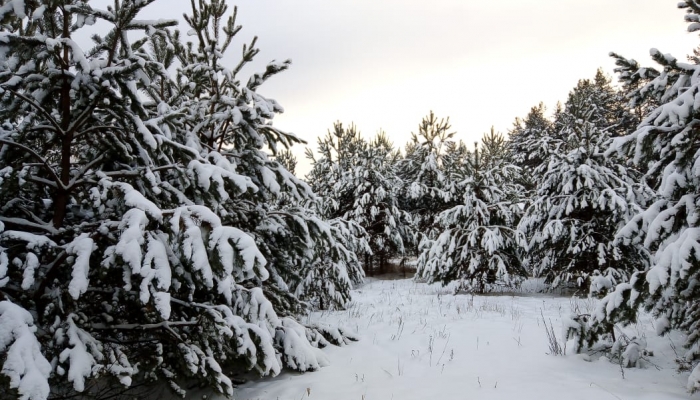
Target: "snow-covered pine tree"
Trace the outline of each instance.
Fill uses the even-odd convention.
[[[445,198],[450,198],[446,205],[448,209],[459,204],[463,193],[460,184],[469,150],[464,142],[460,140],[459,142],[449,141],[445,144],[447,148],[442,158],[442,171],[444,178],[442,190],[445,194]]]
[[[14,0],[0,4],[0,146],[0,200],[0,339],[2,396],[36,400],[79,393],[95,396],[113,382],[125,389],[164,380],[177,393],[184,394],[183,384],[205,384],[226,395],[232,394],[232,376],[247,371],[273,376],[283,368],[314,370],[326,361],[317,348],[329,342],[322,335],[344,341],[337,331],[302,326],[291,316],[305,308],[284,279],[297,274],[302,263],[326,254],[338,260],[334,299],[343,299],[352,275],[343,269],[353,257],[330,225],[297,204],[294,212],[277,209],[277,199],[283,192],[300,201],[313,198],[311,191],[265,152],[299,140],[271,126],[272,115],[282,110],[277,103],[256,93],[257,87],[289,63],[274,63],[242,85],[236,75],[257,52],[253,45],[244,49],[243,61],[232,70],[222,67],[220,57],[240,27],[227,19],[224,1],[195,1],[189,20],[199,44],[181,46],[177,35],[166,30],[175,21],[139,21],[139,12],[156,0],[117,0],[107,9],[96,9],[83,0],[30,1]],[[84,27],[98,21],[110,29],[105,36],[94,36],[95,48],[84,52],[73,39]],[[144,38],[130,43],[130,33],[141,30]],[[167,68],[178,68],[174,78]],[[180,65],[170,65],[179,56]]]
[[[515,228],[520,210],[517,204],[517,194],[523,189],[512,181],[519,171],[502,156],[497,156],[498,152],[485,152],[476,144],[474,150],[466,156],[459,186],[463,191],[462,204],[445,211],[439,215],[439,221],[442,231],[436,239],[431,241],[426,240],[421,245],[417,275],[431,282],[439,281],[445,284],[454,281],[460,282],[460,289],[482,293],[490,290],[495,285],[511,286],[521,281],[527,274],[518,259],[517,252],[518,247],[524,244],[524,236]],[[493,144],[500,141],[494,139],[493,131],[490,139],[486,136],[484,142]]]
[[[621,133],[624,135],[634,131],[644,118],[661,104],[656,96],[638,96],[637,93],[650,82],[658,76],[659,72],[653,68],[644,68],[639,66],[638,62],[632,59],[628,59],[615,53],[610,53],[610,56],[615,59],[616,67],[615,71],[619,81],[622,85],[618,92],[622,95],[626,110],[626,115],[624,129]]]
[[[456,132],[452,131],[448,118],[438,119],[431,110],[429,115],[425,116],[419,125],[418,133],[411,133],[411,141],[406,145],[405,156],[399,163],[399,175],[403,182],[404,190],[400,200],[400,208],[410,213],[413,223],[412,227],[416,235],[414,243],[418,245],[425,237],[429,240],[435,239],[439,231],[438,215],[443,211],[459,203],[458,199],[453,198],[450,189],[453,185],[445,171],[445,158],[457,155],[451,152],[458,150],[454,139]],[[454,157],[451,161],[458,162]]]
[[[398,197],[402,189],[402,182],[396,174],[395,167],[396,154],[393,150],[393,145],[381,131],[374,139],[368,142],[364,141],[359,152],[358,163],[349,172],[348,180],[354,192],[354,199],[352,207],[343,217],[348,220],[353,221],[364,228],[367,233],[371,253],[365,253],[365,269],[369,274],[385,272],[390,258],[403,255],[404,251],[404,243],[408,236],[410,216],[399,208]]]
[[[599,334],[607,331],[609,326],[618,323],[627,324],[636,321],[638,309],[642,306],[660,319],[656,323],[658,334],[665,334],[671,329],[678,329],[686,334],[686,350],[682,365],[693,368],[688,380],[688,390],[692,392],[700,389],[700,297],[697,283],[700,278],[700,238],[698,223],[700,196],[700,181],[698,171],[700,163],[700,142],[697,137],[700,120],[700,66],[681,62],[669,55],[652,48],[651,56],[661,69],[641,68],[632,60],[625,61],[617,55],[620,77],[624,84],[635,84],[640,80],[651,79],[633,92],[633,104],[642,104],[650,97],[661,105],[645,116],[637,130],[626,136],[615,139],[610,150],[630,157],[636,165],[647,171],[647,178],[652,182],[658,182],[657,198],[617,233],[618,241],[640,243],[653,253],[650,267],[633,275],[629,283],[620,284],[602,301],[593,317],[592,331]],[[700,27],[700,0],[686,0],[678,4],[688,12],[685,17],[690,32],[697,32]]]
[[[495,164],[507,162],[507,157],[509,156],[508,149],[508,142],[500,132],[495,131],[494,127],[492,127],[489,132],[483,135],[481,141],[481,148],[482,156],[485,158],[484,162],[489,163],[495,163]]]
[[[586,98],[590,104],[594,105],[596,109],[592,110],[588,121],[596,126],[601,130],[605,130],[608,135],[613,137],[628,133],[628,130],[633,120],[627,106],[627,102],[622,93],[613,88],[611,78],[604,73],[601,69],[598,69],[593,79],[585,79],[579,80],[577,84],[570,94],[564,106],[565,110],[574,107],[578,107],[581,98]],[[568,123],[564,119],[563,124]]]
[[[185,18],[197,40],[195,44],[176,45],[175,52],[182,66],[178,71],[178,86],[184,89],[176,93],[188,93],[180,107],[187,112],[178,127],[189,145],[201,149],[199,154],[217,164],[224,164],[222,157],[250,180],[258,190],[249,192],[220,208],[225,223],[238,227],[251,235],[267,262],[266,269],[270,277],[261,281],[254,280],[252,284],[259,285],[279,316],[289,316],[306,311],[309,304],[299,303],[304,301],[321,308],[342,308],[350,299],[350,289],[364,277],[356,252],[366,247],[358,227],[352,224],[323,220],[318,213],[317,198],[306,183],[289,172],[276,156],[293,144],[303,142],[295,136],[278,129],[270,123],[275,114],[284,111],[278,103],[257,93],[256,89],[272,76],[288,68],[290,62],[270,62],[263,73],[253,74],[244,86],[237,77],[241,69],[257,55],[256,38],[244,48],[241,60],[231,71],[222,62],[223,56],[241,27],[236,25],[237,8],[226,20],[227,6],[223,0],[193,2],[193,13]],[[301,370],[317,368],[298,359],[299,353],[287,346],[291,352],[280,352],[286,367]],[[283,344],[285,330],[277,328],[277,345]],[[336,342],[344,339],[328,332],[320,332]],[[199,142],[193,141],[192,135],[196,135]],[[215,206],[219,206],[218,199],[214,198]]]
[[[361,283],[365,276],[360,260],[361,255],[371,253],[366,232],[358,223],[340,218],[336,218],[328,220],[317,220],[315,229],[324,228],[325,232],[314,233],[328,237],[327,241],[317,240],[313,249],[315,253],[310,260],[302,264],[294,278],[290,278],[290,287],[299,299],[310,303],[317,309],[323,310],[334,309],[344,309],[350,298],[350,290],[357,284]],[[324,335],[335,344],[342,344],[345,339],[321,330]]]
[[[303,217],[312,220],[313,224],[307,224],[306,229],[323,230],[323,232],[310,232],[319,236],[334,240],[316,240],[313,256],[302,259],[298,266],[291,268],[292,274],[288,274],[288,286],[299,299],[308,302],[318,309],[342,309],[349,299],[352,286],[363,281],[364,273],[357,255],[370,252],[364,229],[355,223],[338,218],[327,219],[323,217],[325,200],[319,196],[313,199],[304,198],[300,199],[286,192],[279,194],[273,213],[296,211],[295,218]],[[279,150],[276,155],[275,159],[293,174],[297,163],[296,158],[290,150]],[[299,237],[305,237],[310,233],[303,231]]]
[[[281,149],[283,150],[278,150],[275,156],[275,160],[281,164],[285,169],[293,175],[297,174],[296,173],[296,167],[298,162],[291,150],[287,149]]]
[[[557,136],[544,138],[548,142],[541,147],[550,151],[546,161],[538,167],[535,175],[542,177],[532,201],[519,224],[519,229],[528,236],[529,243],[525,261],[537,276],[542,276],[554,287],[573,283],[587,291],[594,276],[603,276],[608,283],[598,290],[608,289],[612,284],[627,281],[632,272],[646,267],[647,255],[642,247],[618,245],[614,243],[615,232],[638,211],[646,193],[636,182],[638,177],[633,170],[627,168],[618,158],[606,157],[603,153],[609,141],[609,135],[597,125],[602,123],[595,100],[589,90],[574,90],[565,109],[559,116],[557,122],[561,129]]]
[[[635,119],[626,106],[626,101],[623,94],[612,87],[611,80],[600,68],[593,79],[581,79],[570,93],[564,105],[557,104],[552,120],[545,115],[546,108],[543,103],[533,107],[525,118],[517,118],[509,132],[509,147],[510,156],[515,164],[523,169],[522,182],[528,190],[534,189],[537,183],[542,177],[537,175],[537,167],[547,162],[553,146],[559,145],[559,140],[568,140],[560,135],[565,133],[565,125],[569,122],[561,119],[565,110],[570,109],[577,102],[577,98],[582,97],[588,98],[590,102],[596,106],[589,121],[612,136],[618,136],[626,132]]]
[[[355,192],[352,182],[348,179],[353,168],[359,163],[360,153],[365,143],[354,123],[345,128],[342,123],[336,121],[331,132],[330,129],[324,137],[318,137],[317,144],[318,158],[310,149],[306,148],[306,156],[312,164],[312,168],[306,178],[315,193],[321,197],[323,203],[322,211],[325,218],[341,218],[353,207]]]
[[[364,266],[366,274],[381,273],[386,269],[387,263],[391,257],[403,254],[405,242],[408,238],[409,216],[398,207],[398,197],[402,187],[402,182],[396,175],[396,160],[398,156],[385,134],[381,131],[371,142],[363,139],[354,124],[345,129],[341,123],[336,123],[333,130],[318,140],[318,158],[307,149],[307,156],[311,161],[313,167],[307,178],[314,189],[323,198],[324,216],[355,224],[365,230],[369,248],[358,253],[364,257]],[[360,249],[364,246],[360,243],[354,247]]]
[[[313,203],[317,213],[331,225],[330,232],[338,239],[336,243],[343,243],[348,253],[345,257],[353,257],[351,265],[345,269],[352,283],[360,283],[364,277],[364,272],[357,258],[371,253],[366,232],[363,227],[352,220],[344,219],[352,204],[353,189],[346,180],[351,164],[356,161],[361,142],[360,133],[353,124],[346,129],[340,122],[336,122],[332,131],[328,131],[326,137],[317,139],[320,157],[316,158],[310,149],[306,148],[306,157],[312,162],[312,168],[305,178],[319,198]],[[327,278],[328,273],[342,274],[342,269],[337,268],[338,262],[333,267],[331,256],[338,257],[343,251],[342,247],[336,249],[326,249],[327,254],[323,257],[318,257],[304,269],[300,276],[304,276],[297,287],[302,299],[306,298],[305,293],[319,293],[314,303],[320,308],[336,308],[341,306],[326,295],[337,292],[337,287],[321,290],[324,286],[337,280]]]
[[[337,218],[326,219],[322,216],[323,202],[320,197],[298,196],[288,189],[274,195],[277,201],[268,208],[269,215],[287,217],[287,235],[291,230],[295,236],[288,241],[301,240],[293,247],[299,247],[301,251],[294,259],[284,254],[281,272],[285,282],[279,284],[283,294],[289,289],[298,299],[307,302],[316,309],[342,309],[350,299],[350,291],[353,286],[362,282],[364,275],[358,256],[369,250],[365,231],[357,224]],[[288,149],[277,152],[275,159],[291,173],[296,165],[296,159]],[[264,232],[270,229],[278,229],[276,225],[267,224],[258,231]],[[285,246],[274,246],[277,251],[285,249]],[[290,177],[288,181],[296,181],[297,177]],[[270,237],[262,233],[261,238]],[[268,264],[272,258],[267,256]],[[280,233],[285,234],[283,229]]]
[[[513,128],[508,132],[508,145],[509,157],[516,166],[520,167],[523,173],[522,182],[528,190],[534,189],[535,184],[532,179],[532,174],[537,167],[543,163],[547,156],[548,152],[541,149],[542,139],[544,137],[552,136],[553,124],[545,115],[546,109],[544,103],[540,103],[536,106],[532,107],[525,118],[517,118],[513,124]]]

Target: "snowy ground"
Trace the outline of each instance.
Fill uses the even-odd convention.
[[[685,393],[686,375],[675,372],[673,343],[681,344],[681,337],[657,337],[653,331],[653,322],[648,319],[628,329],[629,334],[646,336],[649,349],[656,353],[649,360],[654,364],[642,369],[624,369],[624,379],[620,366],[605,359],[586,361],[583,356],[567,352],[566,356],[548,355],[549,349],[541,314],[555,325],[556,334],[560,335],[562,317],[567,317],[575,306],[584,311],[593,307],[594,301],[547,297],[451,295],[452,290],[405,280],[392,281],[372,280],[355,292],[354,301],[347,311],[313,314],[310,319],[353,327],[362,339],[348,346],[325,348],[330,364],[316,372],[301,374],[284,373],[278,377],[252,382],[238,388],[234,395],[237,400],[340,400],[515,399],[519,400],[602,399],[644,399],[655,400],[700,398]]]

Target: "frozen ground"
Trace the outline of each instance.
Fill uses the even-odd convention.
[[[675,369],[673,343],[680,345],[682,337],[657,337],[653,331],[653,322],[649,318],[627,329],[629,335],[645,335],[654,355],[645,369],[624,369],[624,379],[620,366],[605,359],[586,361],[583,356],[567,352],[566,356],[548,355],[549,349],[541,314],[554,324],[556,333],[560,336],[562,317],[567,317],[576,306],[584,312],[594,306],[593,301],[551,297],[490,296],[452,295],[450,289],[435,285],[417,284],[410,280],[385,281],[371,280],[354,293],[354,303],[346,311],[314,314],[312,320],[351,327],[359,333],[360,341],[344,347],[325,348],[330,364],[316,372],[301,374],[284,373],[277,377],[253,382],[238,388],[234,395],[237,400],[378,400],[479,399],[556,400],[567,399],[636,400],[697,399],[684,391],[688,374],[678,374]]]

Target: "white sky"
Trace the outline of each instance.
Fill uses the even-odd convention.
[[[687,33],[682,11],[676,8],[676,0],[295,0],[242,0],[228,3],[239,7],[240,42],[259,35],[257,64],[260,69],[270,60],[293,59],[292,69],[275,77],[260,89],[261,93],[277,100],[286,111],[275,119],[275,125],[303,137],[315,150],[317,137],[324,134],[336,120],[356,123],[365,136],[372,136],[382,127],[401,148],[425,115],[432,109],[440,117],[449,116],[457,137],[471,143],[493,126],[505,134],[516,116],[525,116],[531,107],[542,100],[551,110],[581,78],[591,78],[599,66],[613,76],[614,62],[606,55],[611,51],[636,59],[644,65],[653,65],[647,53],[653,47],[682,59],[700,43],[696,35]],[[189,0],[161,0],[150,7],[147,17],[177,18],[189,9]],[[301,146],[294,150],[300,163],[296,172],[305,173],[308,169]],[[240,54],[239,48],[232,48],[233,57]]]

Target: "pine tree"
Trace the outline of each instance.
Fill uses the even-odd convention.
[[[387,262],[391,257],[403,255],[405,249],[404,242],[408,236],[409,216],[399,208],[398,197],[402,189],[402,182],[396,174],[394,159],[393,145],[381,131],[374,139],[365,145],[360,155],[359,164],[351,173],[350,179],[355,190],[355,199],[352,209],[347,213],[346,217],[356,222],[366,230],[372,252],[371,256],[367,253],[365,266],[368,271],[386,272]]]
[[[505,162],[508,155],[508,143],[504,136],[500,132],[496,132],[493,126],[490,131],[482,136],[481,143],[481,150],[486,163],[498,163]]]
[[[287,171],[296,176],[296,167],[298,163],[297,159],[289,149],[286,149],[278,151],[275,157],[276,161],[284,167]]]
[[[439,203],[434,206],[441,206],[441,209],[448,209],[460,204],[462,194],[461,181],[463,177],[469,150],[462,140],[456,142],[450,141],[446,143],[446,150],[442,160],[442,171],[444,178],[441,190],[443,191],[445,198],[449,198],[449,201],[445,203]]]
[[[290,61],[270,62],[263,73],[253,74],[244,86],[237,78],[239,71],[258,54],[255,37],[243,50],[243,56],[232,71],[220,63],[224,53],[241,27],[236,24],[237,10],[223,22],[228,10],[225,1],[218,0],[209,2],[201,1],[185,19],[196,34],[197,43],[174,48],[182,65],[178,74],[179,94],[191,90],[190,95],[183,98],[182,108],[185,115],[179,126],[188,145],[200,149],[200,154],[219,166],[228,163],[250,180],[256,190],[218,209],[226,223],[240,228],[253,237],[256,245],[266,260],[267,279],[254,278],[251,283],[260,287],[275,312],[280,316],[286,317],[307,311],[309,303],[320,308],[343,308],[350,299],[350,289],[364,278],[356,252],[365,246],[357,226],[324,220],[318,215],[317,199],[308,185],[288,171],[282,163],[269,157],[268,148],[275,157],[295,143],[303,143],[300,139],[273,126],[271,121],[275,114],[284,111],[279,104],[258,94],[255,90],[271,77],[288,68]],[[318,360],[311,358],[304,360],[298,350],[306,345],[303,340],[295,343],[300,326],[290,319],[276,328],[275,339],[284,367],[302,371],[318,368]],[[337,343],[346,339],[336,333],[310,331],[307,336],[324,334]],[[215,199],[210,208],[217,210],[219,199]],[[328,343],[322,338],[315,343]]]
[[[369,274],[385,272],[390,257],[402,255],[404,251],[404,244],[409,236],[408,229],[409,216],[398,207],[398,197],[403,184],[396,174],[395,166],[398,155],[393,149],[393,145],[382,131],[370,142],[363,139],[355,126],[351,125],[346,129],[339,123],[335,123],[334,130],[318,140],[318,159],[309,150],[306,155],[311,159],[313,167],[311,173],[307,177],[314,188],[324,199],[326,216],[357,224],[364,229],[369,248],[358,254],[364,257],[365,272]]]
[[[419,125],[418,133],[411,133],[411,140],[406,147],[406,155],[399,163],[399,175],[404,183],[404,193],[401,197],[401,209],[405,210],[410,213],[413,223],[413,229],[416,233],[415,243],[419,244],[425,237],[429,240],[435,238],[439,230],[438,215],[457,203],[450,190],[451,183],[445,169],[446,158],[456,156],[457,146],[453,139],[456,133],[451,130],[449,118],[439,120],[431,110],[428,116],[424,117]],[[453,163],[459,161],[452,159]]]
[[[597,281],[598,289],[603,290],[616,283],[627,281],[633,272],[646,266],[647,254],[640,246],[622,246],[614,243],[615,232],[637,212],[647,193],[635,183],[638,176],[617,158],[607,157],[603,154],[609,140],[608,133],[597,125],[608,123],[602,119],[592,90],[575,90],[557,121],[562,128],[558,136],[546,138],[547,143],[541,147],[550,151],[545,163],[541,164],[535,174],[542,177],[532,202],[528,207],[519,225],[519,229],[528,235],[529,245],[525,262],[531,266],[536,276],[542,276],[555,287],[572,283],[587,291],[594,277],[605,277]]]
[[[595,76],[592,80],[586,79],[580,80],[575,87],[570,93],[563,107],[571,113],[559,115],[568,115],[576,112],[576,107],[592,107],[588,121],[612,137],[619,136],[628,132],[632,117],[629,113],[626,102],[622,93],[613,88],[611,78],[605,74],[601,69],[598,69]]]
[[[591,330],[593,341],[615,323],[627,324],[636,320],[639,307],[642,306],[658,318],[657,333],[664,334],[671,329],[678,329],[686,334],[686,351],[681,365],[695,367],[688,378],[688,390],[692,392],[700,389],[700,305],[697,282],[700,262],[697,249],[700,245],[698,230],[698,211],[700,184],[697,173],[699,142],[697,138],[697,128],[700,118],[697,107],[700,88],[699,65],[679,62],[673,57],[652,48],[651,56],[661,69],[639,68],[633,60],[625,60],[616,55],[621,80],[628,85],[643,82],[633,94],[633,104],[644,104],[649,98],[662,104],[646,115],[640,125],[633,133],[615,140],[610,151],[630,157],[634,164],[647,171],[647,179],[656,184],[658,197],[618,232],[618,240],[624,242],[641,243],[652,252],[651,266],[633,275],[629,283],[619,285],[602,301],[593,317]],[[678,4],[687,11],[685,18],[691,32],[697,31],[700,18],[700,1],[688,0]]]
[[[518,259],[517,250],[524,242],[523,234],[515,229],[519,212],[516,194],[523,189],[512,181],[519,171],[504,158],[503,141],[492,131],[490,135],[486,135],[483,140],[485,151],[478,146],[466,156],[459,186],[463,192],[461,204],[439,214],[441,232],[435,240],[425,240],[421,245],[417,274],[431,282],[439,281],[445,284],[457,280],[461,289],[483,293],[498,285],[512,286],[520,282],[527,274]],[[499,143],[500,151],[495,151],[494,143]]]
[[[567,148],[560,147],[558,151],[566,152],[576,147],[577,143],[567,143],[576,137],[564,137],[571,122],[565,119],[576,113],[574,109],[584,102],[594,109],[588,118],[591,123],[611,136],[618,136],[628,131],[629,127],[634,124],[634,119],[627,107],[624,94],[612,87],[611,79],[599,69],[593,79],[581,79],[569,94],[567,100],[563,105],[558,104],[552,120],[545,115],[546,108],[543,103],[533,107],[524,119],[517,118],[509,134],[508,150],[514,163],[523,169],[523,175],[520,181],[529,190],[535,189],[536,183],[543,178],[537,173],[544,170],[537,167],[548,162],[549,154],[554,150],[554,146],[565,144]]]
[[[622,134],[626,134],[635,130],[645,117],[661,104],[661,99],[656,96],[646,95],[642,96],[636,95],[643,87],[648,88],[644,91],[649,91],[648,83],[658,77],[659,72],[652,68],[643,68],[634,60],[623,57],[615,53],[610,53],[610,56],[615,59],[617,67],[615,71],[621,84],[620,93],[626,104],[627,113],[626,123],[623,127]]]
[[[364,140],[353,123],[346,128],[339,122],[335,122],[332,131],[328,130],[327,135],[317,140],[319,157],[315,157],[310,149],[306,148],[306,156],[312,164],[312,168],[306,178],[315,193],[321,197],[323,204],[323,215],[327,218],[341,218],[351,209],[354,201],[354,188],[348,178],[350,172],[359,162],[360,152],[364,145]]]
[[[543,162],[545,157],[537,151],[541,150],[535,145],[539,144],[540,138],[544,136],[550,136],[553,128],[551,121],[545,116],[546,108],[542,102],[536,106],[531,108],[529,113],[524,119],[516,118],[512,129],[508,132],[509,138],[508,144],[509,156],[512,160],[514,164],[523,169],[525,176],[532,172]],[[532,183],[527,187],[533,187]]]
[[[293,317],[309,307],[303,300],[326,298],[342,305],[348,299],[351,282],[358,279],[357,259],[346,239],[354,236],[352,229],[321,220],[307,204],[315,199],[311,189],[272,158],[278,149],[301,141],[270,124],[281,106],[255,92],[261,84],[290,65],[274,62],[242,84],[237,74],[258,52],[254,42],[244,48],[242,61],[230,70],[220,60],[240,28],[222,0],[192,2],[192,13],[186,17],[197,42],[181,44],[178,33],[167,30],[175,21],[140,21],[139,12],[156,0],[117,0],[103,11],[79,0],[42,2],[13,0],[0,6],[0,103],[0,197],[5,205],[0,211],[0,332],[0,350],[8,355],[2,359],[3,395],[35,400],[50,396],[97,395],[113,382],[125,389],[165,382],[178,394],[184,395],[183,383],[206,385],[230,397],[233,376],[249,371],[271,376],[286,368],[302,371],[317,369],[326,359],[317,347],[347,340],[337,329],[301,326]],[[73,40],[85,26],[99,22],[111,27],[105,36],[93,36],[94,48],[84,52]],[[143,38],[131,43],[129,32],[143,31]],[[307,284],[312,279],[325,279],[323,285]]]

